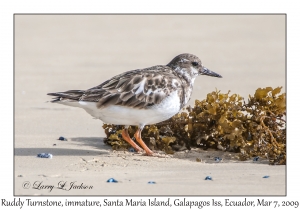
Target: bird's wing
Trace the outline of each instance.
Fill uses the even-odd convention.
[[[172,70],[165,66],[156,66],[145,69],[130,71],[116,76],[100,85],[85,91],[79,100],[84,101],[90,101],[97,102],[97,107],[103,107],[109,105],[118,105],[139,108],[145,108],[159,103],[168,96],[169,96],[172,91],[181,90],[181,81],[173,73],[172,75]]]

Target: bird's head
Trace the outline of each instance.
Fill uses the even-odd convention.
[[[171,68],[179,74],[183,75],[188,76],[192,79],[199,75],[205,75],[215,77],[222,78],[222,76],[214,72],[203,66],[201,61],[197,56],[190,54],[184,53],[186,54],[181,54],[175,57],[167,66],[171,67]]]

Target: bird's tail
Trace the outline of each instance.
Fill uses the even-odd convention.
[[[80,90],[68,90],[70,91],[62,92],[53,93],[49,93],[46,95],[55,96],[55,98],[53,98],[51,102],[56,103],[54,102],[71,101],[79,101],[81,97],[84,93],[86,91]]]

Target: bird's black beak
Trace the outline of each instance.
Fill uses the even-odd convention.
[[[202,67],[202,68],[199,73],[202,75],[205,75],[215,77],[222,78],[222,76],[210,70],[205,67]]]

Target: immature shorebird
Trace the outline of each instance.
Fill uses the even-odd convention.
[[[187,103],[190,99],[195,78],[199,75],[205,75],[222,78],[222,76],[204,67],[197,56],[190,54],[180,54],[173,59],[168,65],[159,65],[147,68],[129,71],[114,77],[97,86],[87,90],[70,90],[65,92],[49,93],[47,95],[56,96],[51,102],[82,108],[92,116],[105,122],[110,124],[125,125],[125,129],[122,132],[122,137],[137,151],[143,151],[130,137],[127,130],[130,125],[137,125],[138,129],[134,135],[138,143],[145,151],[147,155],[153,155],[153,153],[146,145],[141,138],[141,132],[145,125],[158,123],[168,119],[180,111]]]

